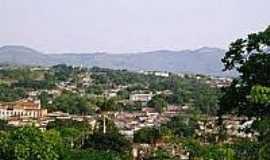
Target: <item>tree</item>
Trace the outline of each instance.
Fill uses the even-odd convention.
[[[204,114],[211,115],[216,115],[217,112],[219,108],[218,101],[219,103],[219,98],[221,95],[221,93],[219,89],[211,88],[208,86],[202,85],[197,87],[198,89],[198,91],[194,91],[193,94],[193,108]]]
[[[258,85],[254,86],[253,86],[251,90],[251,99],[253,102],[254,103],[265,104],[269,104],[270,102],[270,89],[269,87],[265,87]]]
[[[104,86],[103,86],[99,84],[95,85],[97,84],[93,85],[92,85],[88,87],[87,86],[86,93],[91,94],[101,95],[104,91]]]
[[[102,99],[98,99],[97,104],[97,105],[101,110],[102,111],[114,111],[119,110],[119,105],[117,103],[115,98],[111,98],[107,99],[108,98],[104,98]]]
[[[125,155],[117,153],[117,152],[110,151],[98,150],[90,149],[86,149],[88,150],[75,150],[69,151],[64,159],[65,160],[90,160],[88,159],[95,160],[129,160],[128,158],[124,157]]]
[[[155,108],[156,111],[161,112],[167,107],[167,103],[162,97],[158,96],[154,96],[148,103],[148,106],[154,108]]]
[[[87,99],[84,97],[83,97],[76,93],[75,93],[68,92],[64,93],[60,96],[56,97],[54,101],[52,106],[56,108],[52,108],[52,110],[58,110],[69,113],[78,114],[87,114],[92,112],[90,104],[89,104]]]
[[[42,107],[48,107],[49,103],[50,96],[47,92],[43,91],[42,91],[40,95],[39,96],[39,97],[41,104]]]
[[[0,131],[7,131],[13,129],[14,127],[10,125],[8,125],[8,121],[4,120],[0,120]]]
[[[118,129],[115,125],[114,122],[107,118],[104,117],[97,120],[93,133],[94,134],[89,135],[86,140],[84,145],[81,147],[85,149],[90,149],[112,151],[122,153],[126,153],[130,151],[130,144],[128,140],[122,135],[120,133]],[[104,122],[106,126],[104,128]],[[105,128],[105,133],[104,131]],[[104,121],[105,119],[105,123]]]
[[[183,145],[185,149],[189,154],[189,159],[194,159],[202,157],[204,153],[204,150],[205,148],[201,146],[199,142],[193,139],[187,139],[183,141]]]
[[[194,159],[213,160],[236,160],[234,150],[227,145],[215,145],[211,144],[207,145],[205,144],[201,144],[200,142],[193,139],[186,139],[183,141],[183,145],[185,148],[189,153],[189,159]]]
[[[232,145],[232,149],[234,150],[236,159],[239,160],[257,160],[258,158],[259,147],[260,147],[258,143],[257,142],[253,142],[249,140],[245,139],[241,140],[239,140],[233,144]]]
[[[269,145],[269,139],[270,133],[269,131],[270,127],[268,123],[269,121],[270,111],[269,109],[270,105],[269,101],[270,73],[270,25],[265,31],[257,33],[249,34],[247,38],[243,39],[238,39],[234,42],[231,45],[228,52],[226,52],[225,56],[222,60],[225,66],[224,70],[235,70],[239,73],[239,77],[233,81],[230,87],[224,89],[225,93],[220,100],[220,106],[219,114],[222,115],[228,113],[233,113],[239,115],[243,115],[257,118],[255,122],[252,126],[252,129],[259,133],[259,137],[258,137],[260,149],[259,155],[261,159],[269,159],[270,155]]]
[[[195,130],[198,126],[197,122],[193,117],[189,117],[177,116],[178,117],[174,117],[168,122],[163,126],[171,130],[176,136],[181,137],[193,137],[195,133]]]
[[[22,98],[26,98],[27,97],[26,94],[25,90],[24,90],[20,88],[14,88],[5,84],[0,84],[0,101],[8,102],[13,101],[14,101],[18,100]]]
[[[228,112],[234,111],[235,113],[250,116],[262,117],[266,117],[270,115],[269,104],[261,104],[251,101],[249,97],[254,86],[259,85],[265,87],[270,87],[270,56],[269,52],[270,42],[270,26],[263,32],[255,33],[251,34],[245,39],[239,39],[232,43],[228,51],[225,56],[222,60],[225,66],[224,70],[232,70],[234,69],[238,71],[240,75],[239,78],[234,80],[230,87],[225,89],[225,95],[221,99],[221,108],[220,113],[222,114]]]
[[[166,150],[160,149],[157,150],[153,153],[152,154],[149,158],[146,158],[146,160],[176,160],[176,158],[173,158],[170,154],[170,152],[169,154]]]
[[[61,81],[68,81],[69,77],[70,78],[73,71],[73,68],[70,66],[68,66],[64,64],[58,64],[60,65],[56,65],[52,67],[52,71],[54,72],[54,76],[56,80]]]
[[[61,138],[56,134],[50,134],[50,136],[47,136],[46,133],[42,133],[42,131],[37,128],[31,127],[26,127],[24,128],[19,128],[12,131],[6,135],[5,141],[0,142],[3,144],[0,147],[1,152],[0,159],[7,160],[13,159],[14,160],[56,160],[61,158],[61,155],[58,153],[61,153],[59,146],[61,146],[59,143]]]
[[[65,145],[72,148],[74,147],[83,145],[84,142],[87,136],[91,133],[92,133],[92,129],[90,125],[87,122],[83,121],[65,120],[58,120],[58,119],[54,121],[49,123],[48,122],[47,128],[49,131],[54,130],[55,130],[60,133],[61,137],[63,140]]]
[[[113,151],[121,153],[125,153],[130,151],[130,147],[129,143],[123,136],[119,134],[115,134],[105,133],[106,134],[101,133],[97,134],[98,133],[94,133],[87,138],[84,145],[83,146],[84,149],[91,149],[107,151]]]
[[[148,127],[144,128],[143,128],[139,130],[134,133],[134,142],[137,143],[146,143],[151,144],[155,142],[158,138],[160,138],[159,130],[155,128],[151,128]]]

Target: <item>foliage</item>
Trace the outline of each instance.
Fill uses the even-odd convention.
[[[104,90],[104,86],[103,86],[99,84],[95,84],[90,86],[86,89],[86,93],[90,94],[101,95],[102,94]]]
[[[163,110],[166,109],[167,105],[167,103],[162,97],[158,96],[154,96],[148,103],[148,107],[156,108],[154,109],[159,112],[165,111]]]
[[[234,150],[228,146],[226,145],[215,145],[211,144],[207,145],[199,144],[201,143],[193,139],[187,139],[183,141],[183,144],[185,148],[189,153],[189,159],[194,159],[213,160],[222,160],[220,159],[227,160],[236,160]]]
[[[106,134],[100,133],[94,133],[94,134],[89,136],[88,139],[87,138],[83,147],[85,149],[92,148],[92,149],[108,151],[123,152],[121,153],[129,152],[130,145],[129,144],[129,143],[122,135],[118,134],[104,133]]]
[[[175,135],[179,137],[193,137],[195,133],[195,129],[199,128],[198,127],[197,121],[192,117],[185,117],[180,115],[175,117],[174,117],[166,124],[162,126],[169,129],[175,134],[173,135]]]
[[[58,110],[69,113],[78,114],[85,114],[90,113],[92,112],[91,107],[88,101],[85,97],[80,96],[79,94],[68,92],[66,92],[59,96],[55,98],[55,99],[52,106],[56,108],[52,108],[52,110]]]
[[[160,134],[158,129],[154,128],[146,127],[144,128],[143,128],[139,130],[134,133],[134,140],[132,140],[136,143],[146,143],[151,144],[155,142],[159,137],[160,139]]]
[[[245,39],[239,39],[232,43],[229,50],[225,56],[222,60],[225,66],[225,70],[229,70],[236,69],[240,73],[240,77],[234,81],[230,87],[225,90],[225,94],[222,98],[220,103],[222,106],[220,112],[222,114],[233,111],[239,114],[250,116],[269,116],[270,112],[268,108],[269,104],[263,104],[250,101],[250,95],[252,91],[252,98],[257,96],[253,94],[259,89],[253,88],[259,85],[265,87],[270,87],[270,56],[269,52],[270,40],[270,32],[269,28],[263,32],[255,33],[251,34]]]
[[[14,128],[13,126],[9,125],[8,126],[8,121],[4,120],[0,120],[0,131],[8,131]]]
[[[42,89],[50,89],[54,87],[55,87],[54,83],[46,80],[21,80],[15,83],[13,83],[14,88],[15,87],[24,88],[37,90]]]
[[[80,130],[81,132],[85,131],[89,131],[91,130],[91,126],[86,122],[82,121],[66,120],[64,120],[56,119],[55,121],[48,123],[47,128],[48,129],[55,129],[59,131],[61,131],[61,129],[66,128],[74,128]]]
[[[66,146],[70,146],[72,147],[75,145],[81,145],[81,144],[87,135],[88,136],[91,132],[92,134],[92,129],[90,125],[86,122],[77,121],[71,120],[55,120],[55,121],[48,123],[47,128],[49,130],[55,130],[59,132],[66,145]]]
[[[108,99],[106,98],[102,98],[104,99],[99,99],[96,104],[101,110],[102,111],[115,111],[119,109],[118,104],[117,104],[115,99],[113,98]]]
[[[40,102],[41,102],[41,106],[44,107],[49,108],[49,100],[53,98],[47,93],[48,92],[42,91],[39,96]]]
[[[14,68],[9,68],[1,70],[0,71],[0,79],[9,80],[19,80],[17,81],[24,80],[32,80],[41,78],[43,74],[43,72],[39,71],[30,71],[32,70],[28,67],[24,67],[26,66],[20,68],[12,67]]]
[[[0,84],[0,101],[8,102],[13,101],[15,101],[26,97],[26,94],[24,90],[20,88],[13,88],[7,85],[2,84],[1,86]]]
[[[60,138],[59,135],[55,134],[50,134],[50,136],[48,136],[40,130],[36,128],[30,127],[27,127],[23,128],[19,128],[12,131],[6,135],[6,139],[0,143],[2,143],[0,147],[1,152],[0,159],[7,160],[13,159],[14,160],[55,160],[60,159],[60,154],[58,153],[61,153],[58,143]]]
[[[259,145],[257,142],[253,142],[249,140],[245,139],[237,141],[233,144],[232,145],[233,151],[234,149],[235,155],[237,160],[256,160],[258,159]]]
[[[86,149],[88,150],[75,150],[68,152],[64,160],[89,160],[90,156],[91,158],[91,160],[129,160],[126,158],[122,158],[124,157],[121,153],[121,156],[119,153],[111,151],[96,150],[90,149]]]
[[[257,86],[253,86],[251,90],[251,98],[254,103],[265,104],[266,104],[270,103],[270,89],[269,87]]]
[[[236,154],[239,159],[249,159],[269,159],[270,155],[269,145],[269,128],[270,130],[269,121],[270,112],[269,107],[270,107],[269,98],[270,76],[270,56],[269,52],[270,42],[270,26],[265,31],[257,33],[249,34],[247,38],[243,39],[238,39],[232,43],[228,51],[222,61],[225,66],[225,70],[231,70],[235,69],[239,72],[240,76],[234,80],[230,87],[224,89],[225,93],[220,100],[221,107],[219,113],[221,115],[228,113],[233,113],[239,115],[243,115],[251,117],[256,117],[255,123],[253,123],[251,130],[259,135],[258,138],[258,142],[242,142],[235,145]]]
[[[153,153],[152,154],[149,158],[146,158],[146,160],[176,160],[176,158],[173,158],[170,154],[170,152],[169,154],[166,150],[160,149],[157,150]]]
[[[52,67],[53,75],[55,79],[55,80],[60,81],[68,81],[73,71],[73,68],[70,66],[68,66],[64,64],[58,64],[60,65],[56,65]]]

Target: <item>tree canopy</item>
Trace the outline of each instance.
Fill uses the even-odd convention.
[[[225,89],[225,95],[221,99],[221,104],[222,106],[220,112],[223,113],[234,111],[235,113],[250,116],[270,116],[269,103],[257,103],[258,97],[258,91],[264,90],[267,94],[267,89],[264,87],[270,87],[270,26],[265,31],[257,33],[249,34],[247,38],[243,39],[238,39],[232,43],[228,51],[225,56],[222,60],[225,66],[224,70],[237,70],[239,74],[239,78],[235,79],[230,87]],[[269,100],[264,95],[261,99],[263,101]],[[250,96],[255,97],[255,101],[250,100]],[[257,85],[261,86],[260,88],[256,87]]]

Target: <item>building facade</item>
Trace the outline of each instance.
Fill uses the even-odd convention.
[[[41,108],[40,101],[22,100],[18,100],[20,101],[10,102],[0,102],[0,119],[7,119],[11,117],[30,118],[41,118],[47,115],[47,110]]]

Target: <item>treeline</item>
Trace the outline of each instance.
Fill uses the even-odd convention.
[[[81,122],[69,120],[61,121],[63,120],[57,120],[48,124],[46,131],[42,131],[35,127],[29,126],[18,128],[11,127],[4,121],[0,121],[0,159],[5,160],[55,160],[71,160],[75,159],[86,160],[90,158],[94,160],[118,160],[122,159],[127,160],[131,160],[130,149],[130,142],[120,135],[116,127],[111,122],[107,122],[109,127],[108,126],[106,134],[98,129],[93,128],[86,122]],[[104,124],[99,122],[97,127],[102,128],[101,124]]]

